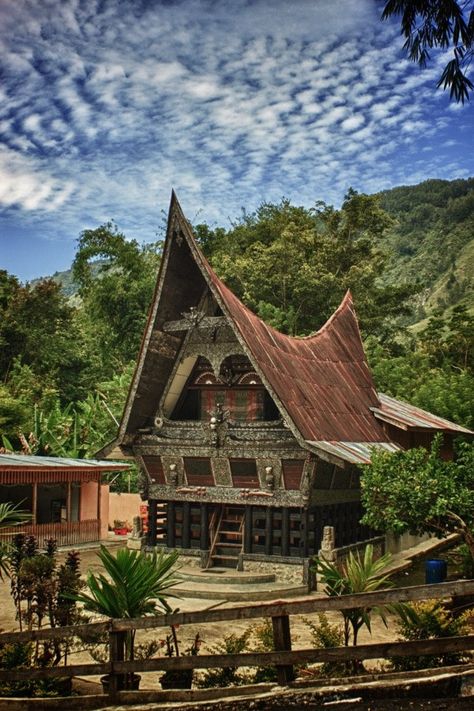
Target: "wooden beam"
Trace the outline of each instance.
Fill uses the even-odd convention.
[[[37,524],[37,513],[38,491],[38,485],[35,481],[32,485],[32,524],[35,525]]]
[[[148,502],[148,544],[151,546],[156,546],[157,542],[157,499],[150,499]]]
[[[174,501],[169,501],[167,505],[167,537],[166,542],[168,548],[175,548],[176,536],[175,525],[176,527],[175,506]]]
[[[274,647],[275,651],[291,651],[291,637],[289,617],[287,614],[282,616],[272,617],[273,637]],[[287,665],[277,665],[277,679],[279,685],[285,686],[296,678],[295,677],[293,666],[291,664]]]
[[[187,501],[183,503],[182,512],[183,517],[182,524],[182,548],[187,549],[190,547],[190,503]]]
[[[371,607],[399,602],[433,599],[440,599],[457,596],[474,594],[474,580],[460,581],[401,588],[333,597],[319,597],[307,596],[301,599],[258,603],[254,605],[176,613],[135,619],[111,620],[107,622],[45,629],[21,632],[0,633],[0,644],[74,637],[87,637],[91,632],[96,633],[106,631],[111,628],[115,631],[125,631],[133,629],[149,629],[167,627],[171,625],[201,624],[235,620],[245,620],[295,614],[307,614],[351,609],[357,607]]]
[[[209,508],[207,503],[203,502],[200,508],[200,550],[209,550]]]
[[[253,507],[248,505],[245,507],[244,532],[244,553],[252,553],[253,533]]]
[[[81,664],[44,668],[0,670],[0,681],[14,681],[26,679],[42,679],[50,677],[64,677],[106,674],[113,672],[120,674],[142,672],[193,669],[205,669],[229,667],[296,665],[307,663],[317,663],[384,658],[387,659],[408,656],[435,655],[465,651],[474,649],[474,634],[460,637],[451,637],[403,642],[387,642],[355,646],[268,652],[257,652],[223,655],[205,655],[183,656],[170,658],[162,657],[136,661],[117,661],[113,663],[95,664]]]
[[[271,508],[267,506],[266,510],[265,529],[265,554],[269,556],[272,554],[273,534],[273,512]]]
[[[287,506],[282,509],[282,517],[281,540],[281,556],[290,556],[290,510]]]

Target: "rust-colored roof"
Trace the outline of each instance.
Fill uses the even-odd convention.
[[[415,429],[438,430],[470,434],[474,434],[471,430],[410,404],[386,395],[382,393],[378,393],[381,404],[379,408],[373,408],[374,415],[381,420],[403,429]]]
[[[240,334],[263,378],[268,383],[303,438],[312,441],[329,440],[333,441],[378,442],[387,441],[388,437],[370,409],[380,405],[363,348],[351,294],[347,292],[340,306],[322,328],[312,336],[297,338],[282,334],[264,322],[244,305],[218,277],[197,246],[191,228],[186,225],[191,246],[219,297],[224,310]]]

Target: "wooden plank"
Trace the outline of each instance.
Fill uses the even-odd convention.
[[[148,629],[168,627],[172,624],[201,624],[235,620],[254,619],[295,614],[308,614],[319,612],[349,609],[356,607],[370,607],[398,602],[422,600],[474,594],[474,580],[460,581],[393,589],[335,597],[322,596],[318,597],[310,596],[294,600],[286,600],[259,603],[251,606],[195,611],[132,619],[112,620],[84,625],[20,632],[0,633],[0,644],[15,642],[87,636],[88,632],[100,632],[112,629],[116,631],[126,631],[132,629]]]
[[[137,629],[148,629],[156,627],[166,627],[172,624],[189,624],[235,620],[255,619],[286,614],[308,614],[319,612],[350,609],[356,607],[370,607],[394,603],[448,597],[453,595],[474,594],[474,580],[469,580],[393,589],[335,597],[322,596],[320,597],[308,596],[302,599],[258,603],[249,607],[223,608],[179,613],[150,618],[140,618],[136,620],[111,620],[113,628],[118,630]]]
[[[123,673],[192,669],[203,669],[228,667],[294,665],[306,663],[319,663],[331,661],[344,661],[426,655],[435,655],[470,650],[474,649],[474,635],[459,637],[453,637],[405,642],[389,642],[345,647],[252,653],[224,655],[206,655],[184,656],[177,658],[164,657],[130,662],[120,661],[110,664],[82,664],[45,668],[9,670],[0,670],[0,681],[30,679],[67,676],[110,674],[112,669],[117,673]]]
[[[109,634],[109,658],[111,669],[109,676],[109,694],[113,696],[117,694],[120,688],[120,675],[115,670],[116,663],[124,661],[125,643],[125,632],[115,632],[111,630]]]
[[[275,651],[291,651],[291,637],[289,617],[286,614],[285,616],[272,617],[273,637],[274,647]],[[292,665],[277,665],[277,679],[279,684],[283,686],[286,685],[295,679],[294,669]]]

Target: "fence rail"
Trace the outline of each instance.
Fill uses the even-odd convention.
[[[77,637],[85,641],[90,634],[109,633],[109,661],[105,663],[77,664],[46,668],[0,670],[0,680],[16,680],[110,674],[109,694],[117,693],[119,676],[134,672],[140,672],[248,666],[273,666],[277,667],[278,683],[284,685],[294,678],[293,666],[306,663],[356,660],[437,654],[474,650],[474,635],[436,639],[359,645],[355,647],[339,647],[320,649],[291,650],[290,615],[349,610],[412,601],[474,595],[474,580],[402,588],[336,597],[310,597],[294,600],[282,600],[248,606],[178,613],[128,620],[115,620],[68,627],[0,634],[0,644]],[[156,629],[173,625],[206,624],[227,621],[246,620],[271,617],[273,626],[274,652],[245,653],[228,655],[219,654],[160,658],[136,661],[124,661],[124,643],[127,630]]]

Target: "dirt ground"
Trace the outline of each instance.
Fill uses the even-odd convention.
[[[190,645],[198,631],[202,641],[201,653],[211,653],[216,644],[222,641],[223,637],[232,633],[239,635],[250,627],[254,628],[260,623],[256,620],[243,622],[226,622],[196,626],[184,626],[178,631],[182,650]],[[15,612],[10,593],[9,580],[0,583],[0,629],[5,632],[18,630],[18,626],[15,617]],[[358,643],[393,641],[396,637],[395,625],[389,615],[387,628],[380,619],[374,616],[371,635],[366,629],[361,630]],[[311,634],[304,617],[296,615],[291,617],[292,644],[294,649],[311,647]],[[172,604],[182,611],[192,611],[206,609],[217,605],[229,607],[237,604],[186,598],[177,600]],[[101,571],[101,565],[97,555],[97,549],[81,550],[81,570],[83,575],[89,570],[96,572]],[[159,682],[160,672],[142,674],[141,688],[157,689],[161,688]],[[161,640],[165,635],[164,630],[137,631],[137,644],[155,639]],[[69,655],[69,663],[89,663],[93,661],[86,650]],[[339,613],[328,614],[328,618],[331,623],[340,622],[341,617]],[[370,669],[381,668],[375,661],[365,664]],[[99,677],[88,677],[88,682],[99,682]],[[317,622],[317,615],[308,615],[307,619]],[[119,545],[112,548],[117,549]]]

